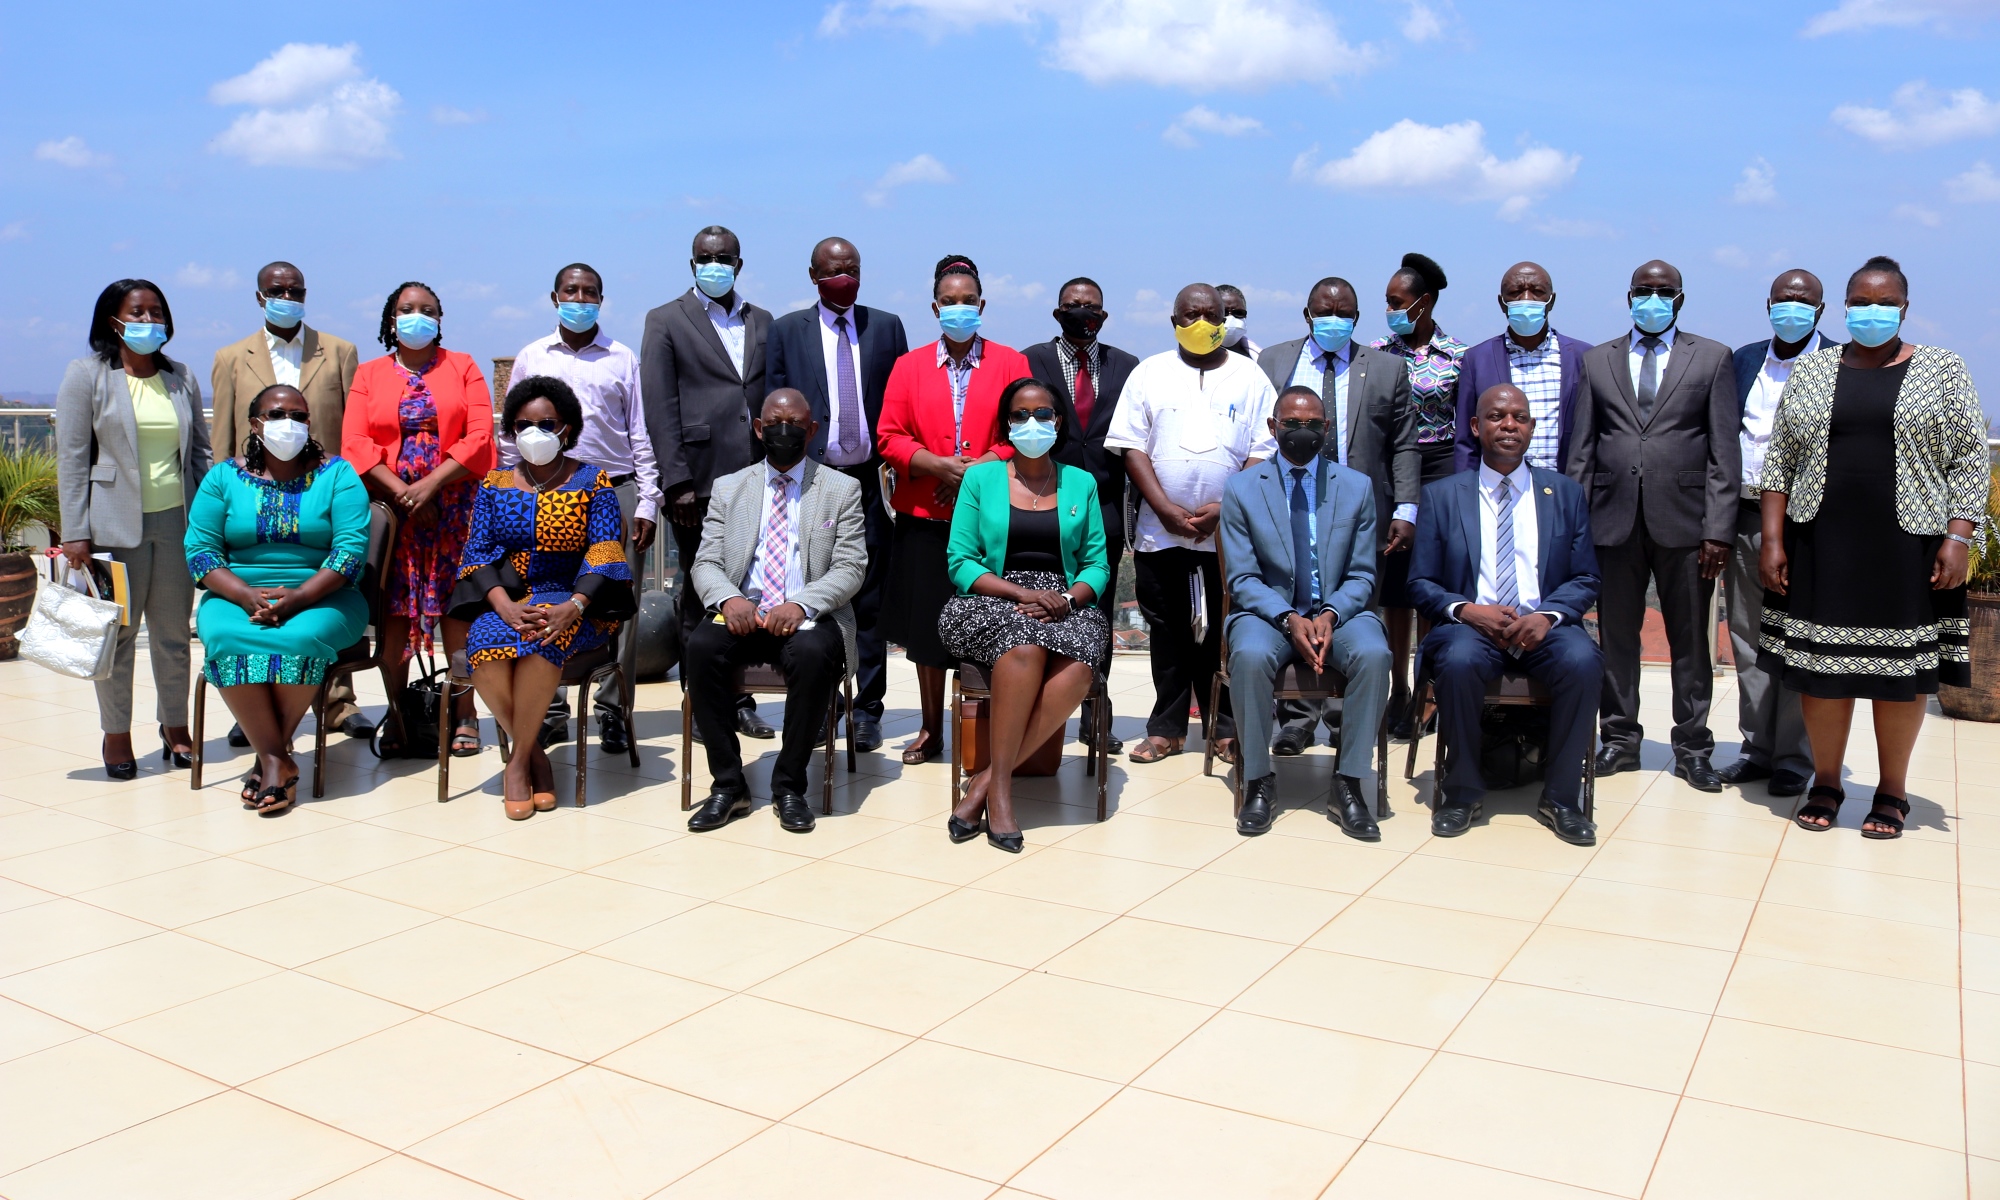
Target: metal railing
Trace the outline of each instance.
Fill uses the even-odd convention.
[[[54,450],[54,410],[47,408],[26,408],[0,407],[0,452],[14,453],[27,449]]]

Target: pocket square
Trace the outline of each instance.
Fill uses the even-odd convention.
[[[822,523],[821,528],[833,528],[835,523],[831,518]]]

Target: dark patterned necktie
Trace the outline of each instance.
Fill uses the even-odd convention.
[[[1311,547],[1311,510],[1308,504],[1305,483],[1306,467],[1296,467],[1291,470],[1294,479],[1289,505],[1291,534],[1294,558],[1293,608],[1304,616],[1313,608],[1312,583],[1315,565]]]
[[[1649,335],[1641,338],[1640,343],[1644,350],[1636,392],[1639,416],[1642,422],[1649,421],[1656,405],[1659,387],[1659,374],[1658,351],[1663,343],[1659,337]]]
[[[844,456],[851,456],[859,452],[863,443],[863,421],[851,341],[848,332],[848,317],[844,314],[836,317],[838,372],[837,387],[841,428],[838,445]]]

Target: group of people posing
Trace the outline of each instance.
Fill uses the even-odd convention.
[[[739,239],[714,225],[694,237],[689,291],[648,313],[637,353],[600,329],[603,277],[580,262],[557,272],[550,296],[557,327],[519,352],[500,414],[474,360],[444,346],[442,300],[424,283],[404,283],[384,303],[377,360],[304,323],[305,276],[283,261],[258,272],[263,328],[215,355],[211,428],[192,373],[162,351],[174,329],[163,290],[133,278],[106,287],[57,401],[63,550],[78,565],[100,550],[128,564],[133,615],[99,695],[107,772],[130,779],[133,638],[149,627],[163,758],[186,765],[192,598],[205,664],[257,759],[242,785],[245,807],[273,816],[296,802],[291,739],[333,662],[365,635],[375,583],[385,684],[398,696],[413,653],[441,636],[512,741],[502,801],[517,820],[555,804],[546,746],[568,734],[562,668],[580,653],[635,655],[636,572],[663,518],[679,552],[682,672],[713,783],[689,828],[712,831],[751,811],[738,737],[782,738],[770,785],[782,827],[810,831],[805,769],[844,677],[856,684],[847,718],[859,750],[880,748],[887,646],[900,645],[917,670],[922,724],[900,753],[912,765],[943,754],[945,675],[964,662],[988,672],[990,763],[956,796],[948,836],[1021,850],[1011,779],[1022,759],[1062,731],[1108,668],[1119,566],[1129,545],[1156,693],[1134,764],[1181,754],[1198,704],[1210,749],[1242,773],[1241,834],[1267,832],[1279,801],[1273,758],[1301,754],[1327,723],[1340,750],[1328,816],[1351,838],[1380,839],[1369,797],[1378,731],[1418,737],[1415,690],[1429,687],[1447,760],[1432,832],[1462,835],[1480,815],[1480,718],[1490,680],[1532,675],[1552,698],[1539,819],[1564,841],[1592,845],[1596,830],[1579,800],[1587,762],[1601,775],[1638,768],[1640,632],[1653,588],[1673,654],[1673,773],[1705,792],[1762,779],[1808,830],[1835,824],[1853,701],[1873,702],[1881,772],[1861,833],[1897,837],[1908,814],[1904,779],[1928,693],[1970,679],[1963,582],[1989,482],[1982,414],[1961,358],[1900,339],[1909,285],[1895,261],[1872,258],[1847,280],[1845,344],[1819,334],[1824,289],[1808,271],[1779,275],[1766,305],[1774,336],[1735,350],[1678,328],[1683,279],[1659,260],[1632,274],[1629,331],[1595,346],[1556,332],[1554,280],[1534,262],[1509,268],[1495,297],[1506,330],[1473,346],[1445,334],[1433,316],[1447,276],[1426,256],[1407,254],[1383,290],[1388,337],[1358,344],[1359,292],[1333,276],[1308,289],[1299,337],[1258,349],[1237,288],[1190,283],[1172,304],[1174,349],[1142,360],[1103,341],[1104,292],[1086,277],[1058,290],[1054,339],[1019,351],[984,338],[981,274],[967,256],[946,256],[932,272],[937,341],[911,350],[899,317],[858,303],[862,258],[847,240],[823,239],[806,264],[819,303],[776,318],[738,295]],[[1735,763],[1713,766],[1707,629],[1713,584],[1725,571],[1744,748]],[[732,680],[751,662],[779,666],[789,685],[781,734]],[[344,683],[330,691],[322,721],[394,751],[412,732],[369,724]],[[605,750],[624,753],[632,736],[623,691],[608,679],[591,701]],[[1287,667],[1330,686],[1339,702],[1272,700]],[[451,753],[481,749],[470,694],[452,714]],[[370,500],[396,513],[399,534],[370,564]],[[1087,742],[1110,724],[1087,710],[1077,728]]]

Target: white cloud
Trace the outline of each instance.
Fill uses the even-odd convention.
[[[1443,37],[1445,27],[1443,19],[1423,0],[1407,0],[1409,10],[1399,27],[1405,38],[1413,42],[1422,43]]]
[[[865,194],[864,198],[869,205],[878,207],[885,205],[895,189],[912,184],[948,184],[956,182],[955,178],[939,160],[927,153],[921,153],[909,160],[892,165]]]
[[[1406,119],[1371,135],[1342,159],[1316,165],[1316,148],[1298,156],[1292,175],[1339,190],[1357,191],[1378,190],[1433,191],[1464,201],[1500,201],[1500,216],[1510,220],[1520,218],[1537,198],[1566,184],[1575,174],[1581,159],[1546,146],[1528,146],[1514,159],[1502,160],[1485,146],[1483,125],[1474,120],[1436,127]]]
[[[828,9],[819,26],[822,35],[840,35],[865,25],[888,22],[913,25],[935,36],[965,32],[989,24],[1017,24],[1035,35],[1053,30],[1046,42],[1046,63],[1099,84],[1131,81],[1205,91],[1309,82],[1322,83],[1370,68],[1379,56],[1373,47],[1345,42],[1336,24],[1313,0],[866,0],[845,0]]]
[[[1967,138],[1986,136],[2000,130],[2000,103],[1986,98],[1977,88],[1961,88],[1942,96],[1921,79],[1898,87],[1887,109],[1845,103],[1832,111],[1832,120],[1856,134],[1891,149],[1937,144]]]
[[[1733,244],[1717,247],[1712,253],[1713,260],[1724,266],[1741,270],[1751,266],[1750,256],[1740,247]]]
[[[466,110],[447,105],[437,105],[432,108],[430,115],[432,121],[437,124],[449,126],[459,126],[483,123],[489,118],[484,109]]]
[[[513,322],[517,322],[527,319],[530,315],[528,311],[519,307],[508,305],[503,305],[492,310],[490,314],[491,319]]]
[[[1246,116],[1218,113],[1203,105],[1197,105],[1183,113],[1163,131],[1162,138],[1170,144],[1185,149],[1192,149],[1199,145],[1194,133],[1205,133],[1228,137],[1238,137],[1266,132],[1260,120]]]
[[[1619,236],[1619,231],[1614,227],[1602,221],[1568,218],[1545,218],[1534,223],[1533,229],[1548,236],[1581,239],[1611,239]]]
[[[1910,27],[1927,26],[1938,32],[1947,32],[2000,14],[2000,4],[1992,0],[1843,0],[1836,8],[1816,14],[1804,27],[1803,36],[1810,38],[1887,27]]]
[[[1989,203],[2000,202],[2000,177],[1987,162],[1981,161],[1960,175],[1945,182],[1946,195],[1953,201],[1959,203]]]
[[[1740,204],[1775,204],[1779,200],[1775,185],[1776,170],[1766,159],[1760,156],[1745,167],[1733,193],[1734,202]]]
[[[109,156],[91,150],[81,137],[72,135],[59,140],[49,140],[39,143],[34,150],[34,157],[39,160],[52,162],[65,167],[80,169],[108,165],[111,161]]]
[[[1916,204],[1906,203],[1897,206],[1892,212],[1895,217],[1931,228],[1938,228],[1942,223],[1942,217],[1936,212]]]
[[[1033,302],[1048,294],[1048,287],[1041,282],[1031,281],[1016,284],[1011,274],[982,279],[982,295],[992,300]]]
[[[176,282],[184,286],[198,288],[234,288],[241,282],[234,269],[216,268],[193,262],[189,262],[176,273]]]
[[[28,237],[26,221],[17,220],[8,223],[4,226],[0,226],[0,242],[6,242],[22,240]]]
[[[243,158],[251,164],[342,169],[397,155],[390,141],[389,123],[402,103],[397,91],[375,78],[362,78],[355,44],[338,47],[294,43],[284,46],[243,75],[215,84],[209,92],[212,103],[256,105],[256,111],[242,114],[208,146],[211,151]]]

